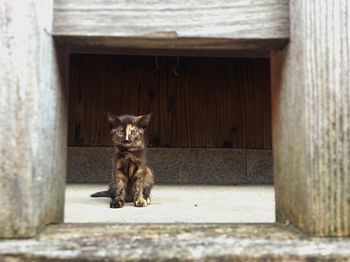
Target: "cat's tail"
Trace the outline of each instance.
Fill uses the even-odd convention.
[[[104,191],[96,192],[96,193],[89,195],[92,197],[111,197],[111,192],[108,190]]]

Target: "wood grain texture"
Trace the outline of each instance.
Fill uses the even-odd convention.
[[[169,49],[161,48],[154,48],[150,49],[142,48],[129,48],[125,47],[123,48],[113,47],[109,48],[105,47],[99,47],[86,45],[78,46],[72,45],[70,42],[70,52],[73,54],[102,54],[117,55],[152,56],[171,56],[194,57],[220,57],[243,58],[270,58],[270,50],[262,50],[258,49],[254,50],[241,50],[223,49],[207,48],[199,49],[195,49],[167,48]],[[61,43],[65,43],[57,38],[56,42]]]
[[[54,34],[58,38],[69,38],[69,42],[74,40],[76,44],[87,44],[107,46],[118,46],[155,48],[159,47],[174,48],[186,47],[195,49],[213,47],[217,49],[225,48],[234,49],[269,49],[285,45],[289,37],[288,0],[260,0],[210,1],[200,0],[180,1],[172,0],[167,2],[155,0],[150,1],[140,0],[131,1],[125,0],[116,1],[108,0],[55,0]]]
[[[42,0],[30,1],[19,1],[5,0],[0,3],[0,103],[0,182],[0,190],[1,194],[0,203],[0,238],[33,236],[47,224],[63,222],[64,193],[66,164],[66,138],[67,134],[66,115],[66,92],[62,87],[65,79],[59,77],[65,73],[63,67],[56,66],[56,55],[64,59],[69,57],[64,47],[55,49],[52,38],[49,34],[52,25],[53,7],[53,1]]]
[[[269,63],[268,59],[206,58],[181,57],[176,69],[177,77],[173,71],[176,61],[176,57],[159,57],[159,70],[154,72],[156,66],[154,57],[96,55],[71,55],[70,85],[69,146],[108,146],[112,144],[104,111],[109,111],[119,114],[141,114],[153,112],[153,116],[148,134],[151,147],[169,147],[252,148],[271,149],[271,125]]]
[[[277,209],[277,219],[281,222],[290,222],[300,227],[311,235],[324,236],[350,236],[350,230],[350,72],[350,33],[350,3],[346,0],[333,1],[299,0],[292,0],[291,5],[291,41],[289,47],[282,52],[273,53],[272,66],[272,79],[274,162],[274,173]]]
[[[141,224],[133,223],[123,224],[111,223],[107,224],[79,223],[49,226],[38,239],[18,240],[0,242],[0,260],[7,262],[29,261],[33,262],[52,261],[108,261],[112,262],[123,261],[127,262],[156,261],[222,261],[249,262],[266,261],[272,262],[291,261],[296,262],[315,261],[319,262],[340,261],[344,262],[349,260],[350,254],[350,239],[308,238],[292,227],[278,224],[216,223],[208,224],[201,223],[195,224],[180,223],[168,224]],[[118,210],[120,215],[123,210]]]

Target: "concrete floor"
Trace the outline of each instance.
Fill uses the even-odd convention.
[[[113,223],[271,223],[275,222],[275,207],[273,186],[224,186],[190,185],[156,185],[152,192],[152,204],[144,208],[135,208],[132,203],[127,203],[122,209],[113,209],[109,208],[110,198],[90,198],[89,194],[107,189],[107,185],[85,184],[68,184],[66,188],[65,222],[68,223],[72,222],[83,223],[91,222],[104,223],[112,222]]]

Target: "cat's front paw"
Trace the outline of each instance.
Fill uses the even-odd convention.
[[[138,198],[140,199],[137,199],[134,203],[136,207],[146,207],[147,205],[147,201],[144,199],[142,198]]]
[[[125,201],[123,200],[112,200],[110,203],[110,208],[120,208],[124,206]]]

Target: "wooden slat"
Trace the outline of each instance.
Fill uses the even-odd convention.
[[[150,48],[182,48],[201,49],[205,48],[226,49],[268,49],[280,47],[286,44],[289,37],[289,31],[288,0],[262,0],[208,1],[202,0],[180,1],[173,0],[164,2],[157,0],[148,1],[142,0],[129,1],[125,0],[116,1],[108,0],[55,0],[55,12],[53,34],[61,39],[66,38],[70,43],[74,40],[77,45],[89,45]]]
[[[74,146],[107,146],[111,145],[110,135],[104,113],[105,110],[121,114],[138,114],[150,112],[154,114],[149,130],[150,146],[155,147],[170,147],[250,148],[271,149],[270,95],[269,66],[269,59],[216,58],[205,58],[181,57],[177,69],[177,77],[173,71],[176,61],[176,57],[159,57],[159,70],[155,72],[155,57],[95,55],[72,55],[71,60],[70,88],[69,145]]]
[[[245,104],[245,114],[242,116],[246,122],[246,128],[245,132],[247,144],[246,143],[247,148],[271,148],[271,132],[272,134],[271,125],[271,98],[270,67],[266,65],[264,60],[260,59],[256,59],[253,64],[246,62],[243,69],[241,81],[243,81],[242,92],[244,92]],[[250,74],[243,74],[244,71]]]
[[[291,261],[295,262],[316,261],[324,262],[329,261],[349,261],[350,253],[350,239],[332,239],[308,238],[292,227],[276,224],[226,223],[198,223],[194,224],[179,222],[173,224],[145,223],[138,224],[133,220],[128,223],[109,223],[105,224],[83,223],[56,225],[49,226],[40,236],[34,239],[5,241],[0,242],[0,260],[5,262],[12,261],[29,261],[33,262],[52,261],[171,261],[233,261],[237,262],[256,261],[267,261],[272,262]],[[154,204],[148,208],[153,210],[159,209],[164,206],[173,212],[172,203],[165,197],[164,203]],[[106,208],[106,212],[113,213],[117,218],[130,210],[110,210]],[[146,215],[144,210],[133,211],[141,218]],[[203,216],[210,215],[207,211],[196,217],[200,221]],[[107,205],[108,201],[101,199],[97,205]],[[196,208],[188,203],[184,208]],[[190,215],[185,211],[178,215],[187,216]],[[238,212],[236,209],[226,210],[233,213]],[[159,217],[159,213],[154,212],[154,217]],[[97,213],[93,207],[91,211]],[[248,205],[244,201],[243,206]],[[217,197],[214,192],[213,198]]]
[[[274,53],[272,61],[273,97],[273,110],[274,172],[278,221],[292,223],[300,227],[312,235],[327,236],[350,236],[350,55],[350,2],[346,0],[329,1],[323,0],[296,0],[291,2],[291,45],[282,52]]]
[[[52,24],[52,15],[53,1],[19,1],[6,0],[0,2],[0,106],[1,110],[0,119],[0,190],[1,194],[0,203],[0,238],[9,238],[30,237],[35,235],[47,224],[63,222],[64,197],[66,165],[67,115],[67,96],[68,52],[66,48],[55,46],[52,38],[47,33]]]

